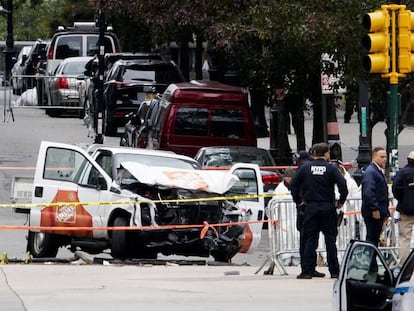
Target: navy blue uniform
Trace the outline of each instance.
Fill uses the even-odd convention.
[[[392,190],[395,198],[398,200],[397,209],[400,213],[408,215],[414,215],[414,163],[408,163],[402,170],[398,171],[392,185]]]
[[[304,216],[304,220],[302,230],[305,246],[303,257],[301,260],[302,273],[310,275],[315,271],[316,263],[316,251],[318,244],[319,234],[322,230],[325,238],[328,264],[331,276],[339,274],[339,265],[337,257],[336,239],[338,232],[337,228],[335,200],[335,184],[337,185],[340,194],[339,203],[343,204],[348,194],[345,178],[340,173],[337,167],[331,164],[323,158],[319,158],[312,161],[306,162],[299,168],[294,177],[292,183],[292,195],[295,202],[300,206],[305,201]]]

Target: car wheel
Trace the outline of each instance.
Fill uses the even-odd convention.
[[[111,255],[115,258],[125,258],[129,257],[130,245],[130,232],[126,230],[115,230],[112,232]],[[127,218],[122,216],[116,217],[113,225],[116,227],[119,226],[129,226]]]
[[[117,126],[112,123],[110,123],[107,117],[107,111],[105,111],[105,115],[104,130],[104,134],[107,136],[116,136],[117,132]]]
[[[79,119],[83,119],[85,116],[85,109],[83,108],[81,109],[79,109],[78,112],[78,117]]]
[[[54,109],[48,108],[50,109],[46,109],[46,114],[51,117],[55,117],[60,116],[61,112],[59,109]]]
[[[56,239],[56,235],[46,233],[29,231],[28,238],[27,251],[35,258],[56,257],[58,250],[59,246]]]
[[[215,260],[215,261],[220,262],[224,262],[228,263],[231,262],[231,258],[234,256],[230,256],[228,253],[224,252],[220,252],[222,253],[218,253],[214,255],[213,256]]]
[[[37,100],[38,106],[42,106],[46,105],[45,96],[45,94],[43,82],[42,80],[38,80],[36,83]]]
[[[128,138],[126,134],[125,134],[121,137],[120,142],[120,146],[122,146],[129,147],[128,140]]]

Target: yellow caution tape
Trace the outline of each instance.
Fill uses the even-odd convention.
[[[265,193],[267,194],[255,195],[254,194],[248,195],[220,196],[215,197],[203,198],[179,199],[157,200],[151,200],[147,199],[139,200],[119,201],[101,201],[79,202],[68,202],[28,203],[8,203],[0,204],[0,208],[31,208],[47,206],[55,206],[59,207],[66,206],[75,206],[82,205],[80,206],[95,205],[113,205],[118,204],[125,205],[133,203],[139,204],[140,203],[150,202],[155,203],[175,203],[198,202],[219,201],[230,200],[234,200],[238,201],[240,200],[261,198],[283,196],[289,195],[288,193],[284,194],[279,194]]]

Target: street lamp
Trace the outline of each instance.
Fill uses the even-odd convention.
[[[2,51],[5,55],[5,78],[6,84],[9,80],[12,67],[12,59],[14,55],[15,57],[16,49],[14,48],[13,29],[13,4],[12,0],[7,0],[7,9],[5,9],[0,4],[0,13],[4,12],[5,13],[7,14],[7,27],[6,48]]]

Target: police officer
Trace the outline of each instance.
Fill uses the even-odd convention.
[[[302,206],[298,205],[296,205],[297,214],[296,221],[296,226],[297,230],[299,233],[299,254],[300,258],[303,258],[304,254],[304,240],[302,232],[304,216],[303,204]],[[311,154],[304,150],[300,150],[294,157],[294,163],[300,168],[301,165],[307,161],[312,160]]]
[[[414,223],[414,152],[412,150],[407,157],[407,165],[397,173],[392,185],[392,190],[394,197],[398,200],[397,209],[400,213],[399,230],[399,244],[400,265],[402,265],[410,253],[410,247]]]
[[[337,257],[336,239],[338,231],[337,228],[337,215],[335,205],[335,184],[337,185],[340,196],[336,207],[341,208],[345,201],[348,194],[345,178],[340,173],[336,167],[328,162],[329,158],[329,146],[325,143],[319,143],[312,146],[312,155],[315,160],[305,162],[297,171],[293,179],[291,191],[294,201],[299,205],[304,206],[304,219],[302,231],[305,249],[301,263],[302,272],[296,277],[299,279],[310,279],[313,277],[323,277],[326,275],[316,271],[317,257],[316,250],[318,245],[319,233],[323,232],[325,239],[328,265],[331,278],[337,278],[339,273],[339,265]]]

